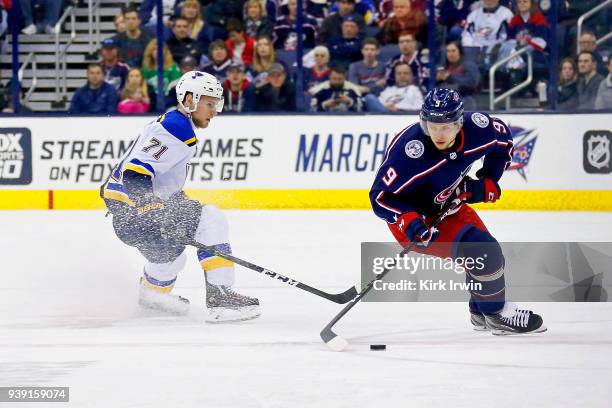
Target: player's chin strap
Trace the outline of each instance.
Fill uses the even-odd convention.
[[[419,242],[414,239],[399,255],[395,257],[396,261],[391,267],[385,269],[364,287],[361,292],[332,319],[324,328],[320,333],[322,339],[333,351],[342,351],[348,346],[348,342],[344,339],[336,334],[332,330],[333,326],[359,302],[373,287],[376,281],[382,280],[390,271],[394,269],[398,261],[397,260],[402,258],[406,254],[411,251],[414,246]],[[448,216],[454,213],[464,204],[465,200],[459,197],[452,200],[448,206],[441,211],[441,212],[431,224],[429,228],[435,228]]]
[[[193,121],[192,117],[192,113],[197,110],[197,107],[199,100],[196,102],[193,110],[184,105],[182,101],[181,103],[179,100],[179,105],[185,112],[186,113],[192,128],[196,129],[197,127]]]

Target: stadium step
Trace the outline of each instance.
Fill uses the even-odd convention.
[[[35,52],[37,56],[42,54],[49,53],[55,54],[55,45],[44,44],[40,43],[41,44],[19,44],[19,50],[20,54],[25,53]],[[68,53],[74,53],[85,54],[90,52],[89,45],[88,43],[72,43],[68,49]],[[64,43],[59,46],[64,47],[66,43]]]
[[[37,78],[37,83],[36,88],[55,88],[56,84],[56,79],[50,79],[46,78],[46,79]],[[77,79],[68,78],[66,81],[68,88],[75,88],[83,86],[86,82],[86,78],[75,78]],[[33,79],[29,78],[25,78],[22,82],[22,87],[28,89],[31,87]]]
[[[55,69],[40,69],[40,67],[37,71],[37,78],[56,78],[56,73]],[[67,69],[67,78],[86,78],[86,73],[85,69]],[[12,73],[11,69],[2,69],[0,72],[0,78],[6,78],[11,77]],[[31,69],[26,69],[24,72],[24,78],[32,78],[33,73]]]
[[[121,7],[100,7],[100,12],[99,12],[101,17],[113,17],[121,13]],[[89,18],[89,12],[87,7],[83,8],[79,8],[75,10],[75,15],[78,17],[84,17]],[[125,1],[120,4],[125,5]],[[95,10],[94,15],[95,17]]]
[[[19,35],[18,39],[20,47],[25,44],[29,44],[36,43],[42,44],[53,45],[55,41],[55,35],[49,34],[41,34],[25,35],[21,34],[23,35]],[[76,43],[85,43],[89,42],[87,34],[77,34],[73,42]],[[70,34],[60,34],[60,42],[65,43],[70,40]],[[7,38],[9,44],[12,44],[12,36],[8,35]]]
[[[35,90],[31,96],[30,100],[36,102],[51,102],[56,100],[55,94],[54,90],[53,92],[36,92]],[[68,95],[67,99],[70,101],[74,93],[74,91],[68,90],[67,95]]]
[[[100,32],[115,32],[115,26],[113,21],[100,21]],[[75,30],[78,32],[88,32],[89,28],[89,22],[80,22],[76,21],[75,24]],[[71,32],[71,24],[69,21],[64,24],[63,29],[67,32]]]
[[[66,57],[68,63],[85,63],[90,62],[85,59],[85,54],[68,54]],[[42,64],[49,63],[55,63],[55,54],[37,54],[37,62]],[[12,64],[12,55],[0,55],[0,64]],[[27,54],[21,54],[18,59],[20,64],[24,62],[27,58]]]

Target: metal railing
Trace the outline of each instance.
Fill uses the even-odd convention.
[[[56,24],[54,28],[55,32],[55,59],[56,81],[56,101],[61,102],[62,98],[67,96],[67,51],[72,44],[76,36],[75,14],[75,10],[73,6],[69,6],[65,11]],[[60,35],[62,31],[62,26],[69,16],[70,17],[71,23],[71,31],[70,38],[63,48],[60,49]]]
[[[100,27],[100,6],[101,0],[88,0],[88,23],[89,45],[89,50],[90,54],[94,54],[99,47],[101,42]],[[94,28],[95,30],[95,45],[94,42]]]
[[[533,81],[533,62],[531,52],[529,51],[529,47],[525,47],[519,50],[497,62],[489,69],[489,85],[490,99],[489,108],[492,112],[495,108],[495,104],[496,104],[505,99],[506,101],[506,109],[508,110],[511,108],[510,103],[510,97],[526,87]],[[499,67],[516,57],[518,57],[526,53],[527,55],[527,62],[528,74],[526,79],[498,97],[495,97],[495,73]]]
[[[612,5],[612,0],[607,0],[602,3],[580,16],[577,22],[577,54],[579,54],[581,50],[580,43],[580,37],[582,33],[582,26],[585,20],[598,12],[602,9]],[[604,42],[602,40],[607,40],[612,34],[612,32],[605,35],[599,42],[597,40],[597,44]]]
[[[36,87],[38,79],[37,78],[37,65],[36,56],[34,52],[30,52],[18,71],[18,80],[21,86],[27,66],[31,63],[32,67],[32,82],[30,86],[23,99],[23,102],[27,103],[29,100]]]

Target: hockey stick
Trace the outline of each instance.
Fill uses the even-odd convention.
[[[397,263],[397,259],[402,257],[406,254],[411,251],[414,246],[418,242],[412,241],[405,249],[401,251],[392,267],[386,269],[366,285],[358,295],[352,299],[350,303],[343,308],[323,329],[320,333],[320,337],[331,350],[338,351],[342,351],[348,346],[348,342],[343,338],[333,332],[332,327],[358,303],[373,287],[376,281],[382,280],[390,271],[394,269]],[[449,215],[459,208],[463,204],[463,200],[456,199],[452,201],[450,205],[431,223],[430,228],[435,227]]]
[[[204,245],[194,240],[192,240],[184,244],[198,248],[221,258],[229,260],[246,268],[253,270],[273,279],[280,281],[294,287],[298,288],[336,303],[345,304],[354,298],[358,295],[357,289],[353,286],[344,292],[336,294],[328,293],[273,271],[251,263],[219,250],[211,246]]]

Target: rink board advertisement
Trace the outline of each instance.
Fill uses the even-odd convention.
[[[387,147],[397,133],[418,120],[417,116],[366,116],[222,116],[215,118],[209,129],[198,131],[197,153],[188,167],[186,188],[190,195],[225,208],[333,208],[370,209],[367,193]],[[3,120],[0,134],[0,208],[63,208],[78,209],[103,208],[97,191],[139,132],[154,117],[128,117],[94,118],[8,118]],[[612,135],[609,115],[586,114],[582,115],[499,115],[513,130],[515,149],[512,165],[501,180],[502,200],[486,208],[505,209],[580,210],[612,210]]]

